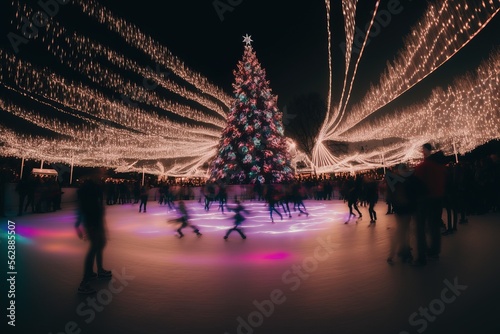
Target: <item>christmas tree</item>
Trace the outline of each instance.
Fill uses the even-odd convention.
[[[277,107],[277,97],[273,95],[266,77],[265,71],[261,66],[251,45],[252,39],[248,35],[244,37],[245,46],[243,58],[237,65],[237,69],[233,71],[235,78],[234,88],[235,98],[218,148],[217,155],[211,167],[211,180],[226,180],[232,183],[254,184],[257,180],[261,183],[277,183],[290,181],[293,177],[286,139],[282,122],[282,114]]]

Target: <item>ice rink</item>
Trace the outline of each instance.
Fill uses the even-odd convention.
[[[198,237],[187,228],[183,240],[176,237],[175,226],[166,221],[177,217],[178,212],[153,202],[148,203],[147,213],[139,213],[137,204],[106,206],[106,218],[109,240],[104,252],[104,267],[113,271],[114,280],[91,282],[98,291],[95,295],[78,295],[77,290],[82,274],[87,243],[77,238],[74,227],[75,209],[68,206],[54,213],[36,214],[7,218],[15,223],[16,238],[15,327],[7,326],[9,333],[230,333],[322,333],[499,333],[500,256],[500,213],[469,217],[469,223],[458,226],[458,233],[443,237],[441,258],[420,268],[397,262],[391,266],[386,261],[395,224],[394,215],[385,215],[386,205],[380,201],[376,207],[379,218],[375,226],[370,226],[367,207],[360,207],[364,218],[346,224],[348,209],[342,201],[309,201],[304,202],[310,214],[307,218],[292,211],[292,217],[275,215],[273,225],[264,202],[242,202],[250,213],[243,225],[248,238],[244,241],[236,232],[224,241],[225,231],[231,227],[234,213],[221,213],[215,204],[207,213],[198,201],[186,201],[193,222],[204,236]],[[3,282],[7,277],[7,219],[2,219]],[[2,297],[7,295],[8,286],[2,284]],[[3,313],[9,314],[3,297]]]

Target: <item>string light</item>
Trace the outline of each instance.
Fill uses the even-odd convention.
[[[80,6],[83,12],[89,16],[94,18],[100,23],[104,25],[110,30],[116,33],[124,39],[124,41],[140,50],[151,58],[155,63],[160,64],[171,70],[172,72],[204,93],[208,94],[222,102],[229,108],[233,99],[219,88],[212,84],[204,77],[187,68],[183,62],[172,54],[168,49],[150,37],[141,32],[141,30],[134,25],[120,18],[115,17],[112,13],[103,6],[92,0],[78,0],[73,2],[76,5]]]
[[[418,157],[421,145],[431,138],[445,154],[466,153],[489,141],[500,137],[500,96],[497,91],[500,83],[500,52],[497,48],[477,69],[474,74],[467,74],[455,80],[454,84],[446,89],[438,88],[434,89],[430,97],[422,103],[403,109],[399,109],[385,115],[376,117],[370,121],[352,128],[343,134],[345,141],[352,143],[361,143],[381,141],[388,138],[397,139],[398,143],[400,150],[389,150],[384,146],[373,149],[368,155],[372,157],[385,156],[385,165],[392,165]],[[322,160],[318,162],[322,167],[318,170],[337,170],[346,164],[360,163],[359,154],[347,155],[341,159],[334,159],[329,156],[329,152],[317,152]],[[378,163],[362,158],[363,164],[372,167],[383,167],[382,161]],[[321,149],[327,150],[322,144]]]
[[[338,136],[401,95],[433,72],[453,56],[477,35],[500,10],[500,1],[496,0],[485,2],[460,2],[454,5],[446,1],[441,3],[441,9],[431,3],[423,18],[412,31],[406,41],[403,49],[393,62],[389,64],[387,70],[382,76],[378,85],[373,87],[359,104],[353,107],[348,116],[336,132]]]
[[[167,50],[135,28],[128,31],[136,34],[134,38],[125,37],[129,42],[133,39],[143,38],[150,49],[140,49],[146,54],[153,49],[169,56],[160,63],[196,89],[184,87],[170,79],[163,73],[142,65],[120,53],[79,34],[69,32],[54,19],[36,36],[41,44],[65,66],[84,75],[100,88],[92,88],[77,81],[70,80],[46,68],[39,68],[0,49],[1,68],[0,84],[6,89],[47,109],[63,115],[66,121],[61,121],[57,115],[45,115],[35,110],[30,110],[2,99],[0,103],[1,110],[53,133],[55,138],[48,139],[41,136],[18,134],[2,126],[2,134],[5,144],[0,150],[1,155],[65,163],[73,162],[78,166],[101,166],[115,168],[130,166],[130,171],[144,168],[156,174],[200,175],[214,154],[222,128],[225,124],[228,96],[200,75],[190,70]],[[184,99],[198,103],[203,109],[198,109],[165,99],[159,89],[148,89],[145,83],[138,84],[129,80],[105,63],[153,82]],[[27,5],[13,0],[13,5],[17,7],[14,23],[22,28],[22,17],[31,17],[34,11]],[[101,88],[121,95],[121,100],[100,92]],[[172,121],[167,113],[176,114],[183,117],[186,121]],[[109,16],[107,21],[127,25],[126,21]],[[150,170],[146,160],[158,162]],[[100,12],[106,15],[111,14],[101,7]],[[129,164],[131,160],[142,161],[138,164]]]
[[[455,100],[456,96],[443,96],[437,89],[425,107],[421,105],[398,111],[397,115],[378,117],[374,124],[367,121],[368,116],[374,115],[383,107],[413,87],[451,58],[477,35],[493,18],[500,10],[500,2],[496,0],[468,3],[459,3],[455,5],[445,2],[430,5],[423,18],[412,30],[405,42],[405,46],[393,62],[389,64],[378,85],[372,87],[361,102],[350,109],[345,120],[341,122],[347,103],[333,111],[329,109],[313,152],[313,162],[321,170],[335,171],[341,163],[340,159],[334,157],[327,147],[326,142],[332,140],[348,142],[366,141],[372,139],[386,139],[399,135],[405,145],[419,143],[423,137],[435,138],[448,150],[452,143],[461,147],[463,151],[467,151],[487,141],[500,136],[495,120],[499,119],[497,110],[498,100],[494,99],[498,92],[498,65],[493,70],[491,77],[478,76],[482,82],[475,82],[475,86],[466,80],[456,84],[454,95],[465,97],[462,104]],[[467,96],[467,91],[480,86],[486,84],[481,96]],[[350,22],[352,15],[346,3],[344,10],[345,21]],[[472,126],[461,136],[453,135],[453,131],[467,127]],[[389,154],[386,160],[395,163],[400,162]],[[430,124],[444,124],[439,128],[428,126]],[[481,128],[474,125],[483,123],[487,126]],[[347,99],[349,101],[352,80]],[[337,113],[341,116],[335,122]],[[497,63],[495,59],[490,67]],[[349,33],[346,39],[349,43]],[[454,113],[459,114],[456,119]],[[370,162],[367,166],[374,166]],[[442,103],[449,100],[448,104]]]
[[[145,34],[136,26],[116,16],[94,0],[76,0],[71,3],[86,15],[148,57],[156,65],[155,69],[88,37],[63,27],[54,16],[44,29],[39,29],[38,42],[65,67],[81,74],[84,80],[69,79],[51,69],[38,67],[0,48],[0,86],[33,107],[23,106],[16,100],[0,97],[0,110],[51,133],[51,137],[19,133],[0,124],[0,135],[4,144],[0,147],[0,155],[93,167],[100,166],[123,171],[178,176],[206,176],[208,164],[215,156],[233,98],[200,74],[191,70],[167,48]],[[357,0],[342,0],[346,37],[345,70],[341,97],[338,103],[332,103],[332,85],[333,81],[330,21],[330,0],[325,0],[328,38],[329,82],[327,115],[318,135],[311,160],[301,152],[294,152],[293,163],[304,162],[320,173],[368,170],[420,158],[420,146],[432,137],[446,153],[464,153],[492,139],[500,137],[500,104],[498,90],[500,67],[500,52],[496,49],[487,61],[480,65],[474,74],[465,75],[446,89],[436,88],[424,102],[383,115],[379,111],[432,73],[470,42],[493,18],[500,10],[500,0],[453,3],[447,1],[430,4],[424,16],[406,39],[403,48],[381,77],[379,83],[371,88],[360,102],[348,109],[349,102],[359,63],[379,6],[378,0],[350,81],[348,77],[351,67]],[[334,155],[328,145],[331,140],[343,141],[356,145],[371,141],[383,143],[354,154]],[[15,14],[12,22],[20,31],[24,23],[22,17],[32,17],[34,10],[26,4],[14,0]],[[166,97],[165,91],[184,102],[175,102]],[[138,82],[128,77],[142,78]]]

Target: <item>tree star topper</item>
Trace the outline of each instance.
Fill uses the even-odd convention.
[[[243,41],[246,45],[247,46],[251,46],[251,43],[254,41],[251,39],[251,35],[250,37],[247,33],[244,37],[243,35],[244,39]]]

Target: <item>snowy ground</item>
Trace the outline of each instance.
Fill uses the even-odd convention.
[[[305,201],[310,216],[278,217],[275,213],[275,224],[271,224],[264,202],[244,202],[245,207],[251,212],[244,224],[248,238],[243,240],[234,232],[226,242],[222,237],[231,226],[233,213],[222,214],[215,205],[206,213],[201,202],[188,201],[193,224],[198,225],[204,236],[198,237],[188,229],[183,240],[175,237],[174,226],[165,222],[178,216],[176,212],[149,201],[147,213],[138,213],[138,205],[108,206],[106,213],[109,241],[104,253],[105,267],[114,271],[114,280],[93,282],[98,295],[84,296],[75,293],[82,274],[86,243],[77,238],[73,226],[75,219],[74,208],[65,208],[59,212],[8,218],[16,223],[16,328],[8,326],[9,333],[246,333],[499,333],[500,325],[497,319],[500,308],[498,301],[500,270],[498,263],[500,227],[500,214],[469,217],[468,225],[459,225],[458,234],[443,237],[442,258],[422,268],[400,263],[391,266],[386,263],[390,237],[394,230],[394,217],[385,215],[385,203],[376,205],[380,220],[370,228],[367,209],[362,207],[363,219],[346,225],[347,207],[342,201]],[[3,282],[7,272],[7,222],[5,218],[2,222],[2,243]],[[2,298],[3,322],[8,322],[5,298]],[[2,296],[7,296],[8,288],[2,284]]]

